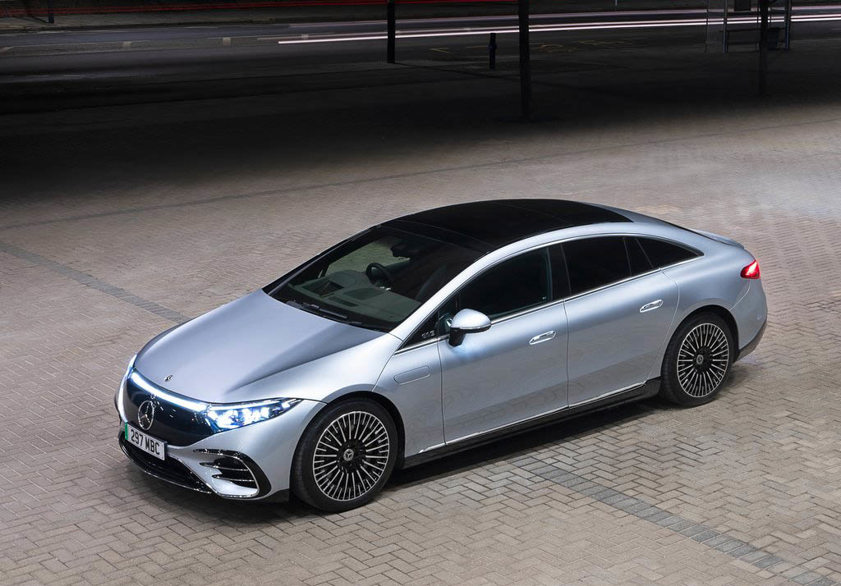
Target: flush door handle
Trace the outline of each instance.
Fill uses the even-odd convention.
[[[534,345],[551,340],[555,337],[555,331],[549,331],[535,336],[529,340],[529,345]]]
[[[657,309],[663,305],[663,299],[659,299],[654,301],[653,301],[642,306],[639,311],[642,313],[650,311]]]

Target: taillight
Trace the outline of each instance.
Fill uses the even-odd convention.
[[[743,268],[741,272],[741,277],[748,279],[760,279],[760,269],[758,261],[755,260]]]

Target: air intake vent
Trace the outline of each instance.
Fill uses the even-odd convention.
[[[243,487],[258,489],[258,482],[248,466],[241,460],[233,456],[224,455],[211,462],[201,462],[202,466],[210,467],[218,471],[213,474],[213,478],[223,479]]]
[[[233,494],[229,494],[226,490],[216,490],[221,494],[229,498],[255,498],[267,494],[271,490],[270,482],[258,465],[246,455],[239,452],[223,450],[203,449],[196,449],[196,453],[206,456],[206,461],[200,462],[201,466],[212,469],[212,478],[231,483],[246,490],[243,492],[237,491],[231,487]]]

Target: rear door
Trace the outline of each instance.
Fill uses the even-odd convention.
[[[570,287],[570,296],[565,303],[569,330],[568,368],[569,378],[569,406],[581,404],[645,383],[658,358],[676,312],[679,291],[673,281],[651,265],[635,238],[619,236],[601,236],[570,241],[552,248],[553,265],[566,264]]]

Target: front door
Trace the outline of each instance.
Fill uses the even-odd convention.
[[[566,407],[566,374],[567,320],[563,303],[550,304],[551,296],[550,276],[546,249],[519,255],[492,267],[466,285],[444,309],[454,314],[459,309],[470,308],[484,313],[493,320],[491,328],[485,332],[468,334],[460,345],[453,347],[446,338],[438,342],[442,371],[443,408],[445,441],[449,443],[507,426],[530,418]]]

